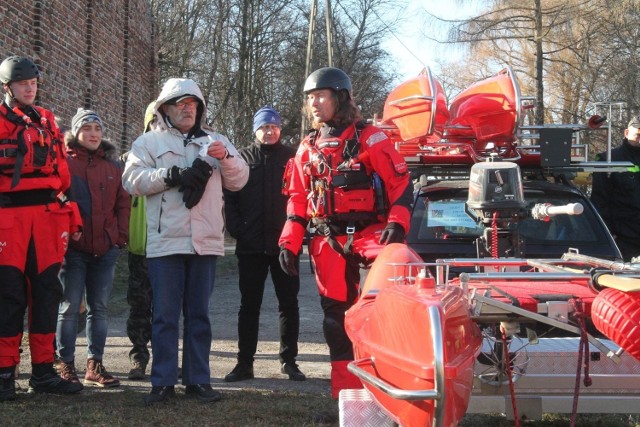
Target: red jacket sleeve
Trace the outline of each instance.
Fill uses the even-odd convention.
[[[360,139],[362,146],[362,150],[368,152],[366,167],[376,172],[384,183],[390,208],[387,217],[387,222],[395,222],[401,224],[407,233],[410,225],[410,209],[413,199],[413,189],[406,161],[397,151],[390,140],[383,131],[373,126],[368,126],[363,129]]]
[[[70,201],[69,200],[68,205],[71,211],[70,214],[70,225],[69,230],[70,234],[77,232],[83,232],[83,223],[79,208],[76,202]]]
[[[290,170],[284,172],[288,177],[288,185],[285,189],[289,196],[287,207],[287,219],[280,236],[278,244],[281,248],[285,248],[296,254],[300,252],[306,229],[309,218],[307,213],[309,181],[309,177],[304,173],[303,168],[307,152],[304,148],[304,143],[302,143],[293,161],[289,163]]]

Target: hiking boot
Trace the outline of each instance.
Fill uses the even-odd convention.
[[[224,382],[234,382],[246,380],[254,378],[253,366],[241,363],[238,363],[231,372],[224,377]]]
[[[221,400],[222,396],[218,391],[213,390],[210,384],[199,384],[195,385],[187,385],[185,389],[185,394],[198,399],[203,402],[215,402]]]
[[[14,374],[11,372],[8,372],[0,374],[0,402],[8,401],[12,401],[16,399],[15,378]]]
[[[67,394],[78,393],[84,388],[80,382],[76,383],[63,379],[54,372],[50,372],[38,377],[32,375],[29,381],[29,393]]]
[[[142,362],[135,361],[134,363],[133,361],[133,366],[128,375],[128,379],[135,380],[141,380],[145,379],[146,375],[146,368],[147,364]]]
[[[174,386],[153,386],[150,394],[144,397],[144,402],[145,406],[149,406],[163,401],[170,397],[175,397],[175,390]]]
[[[305,381],[306,377],[300,370],[295,362],[285,362],[282,366],[281,373],[288,375],[289,380],[296,381]]]
[[[65,380],[69,381],[73,383],[80,383],[75,367],[74,362],[67,363],[60,360],[58,364],[58,371],[61,378]]]
[[[61,364],[65,363],[62,361],[57,353],[55,353],[54,356],[53,366],[57,373],[60,373],[61,371]]]
[[[100,360],[92,359],[87,359],[87,368],[84,380],[84,384],[89,385],[94,385],[107,388],[120,386],[119,380],[108,373]]]

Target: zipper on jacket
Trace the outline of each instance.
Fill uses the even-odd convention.
[[[159,213],[158,224],[158,228],[157,230],[159,235],[161,232],[161,219],[163,211],[163,205],[166,200],[165,197],[164,193],[161,197],[161,203]]]

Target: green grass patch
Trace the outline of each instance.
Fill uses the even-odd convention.
[[[56,425],[77,426],[147,426],[151,425],[174,426],[326,426],[338,424],[325,424],[314,421],[314,414],[322,412],[331,412],[337,416],[337,403],[328,396],[313,395],[285,392],[273,392],[252,390],[232,391],[223,391],[223,401],[206,404],[186,397],[179,386],[176,398],[148,407],[143,406],[143,397],[148,393],[125,389],[114,391],[83,391],[77,395],[67,396],[39,395],[26,395],[21,393],[18,401],[2,404],[3,414],[3,426],[52,426]]]
[[[611,414],[578,414],[576,418],[576,427],[640,427],[640,415]],[[512,427],[515,421],[509,420],[503,415],[479,414],[467,414],[457,427]],[[542,420],[523,420],[520,424],[524,427],[566,427],[570,426],[570,414],[543,414]]]

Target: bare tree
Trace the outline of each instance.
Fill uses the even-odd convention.
[[[213,125],[228,135],[240,146],[250,143],[253,139],[251,124],[253,113],[265,104],[275,105],[283,117],[283,138],[297,142],[300,125],[300,113],[303,99],[302,88],[305,78],[305,57],[310,14],[308,1],[302,0],[284,2],[273,0],[151,0],[158,34],[159,64],[159,84],[170,77],[191,77],[200,84],[208,105],[209,117]],[[344,69],[352,77],[358,101],[368,115],[380,111],[385,98],[390,90],[394,75],[393,68],[387,65],[388,54],[381,49],[380,42],[394,23],[393,19],[385,23],[380,18],[380,14],[388,18],[387,8],[398,9],[394,0],[340,0],[333,9],[334,65]],[[314,69],[327,64],[323,22],[319,22],[314,48],[315,58]]]
[[[572,122],[583,119],[591,103],[598,100],[612,100],[626,92],[634,95],[621,97],[629,102],[631,109],[637,108],[637,103],[638,69],[638,0],[609,1],[535,0],[531,3],[507,0],[482,1],[485,11],[467,20],[443,20],[435,17],[436,21],[451,25],[447,43],[464,43],[470,48],[465,62],[470,66],[459,70],[465,75],[473,74],[478,79],[486,76],[487,66],[507,63],[515,69],[525,92],[536,94],[536,123],[561,121]],[[629,63],[637,66],[626,67],[620,65]],[[461,6],[472,2],[460,1]]]

